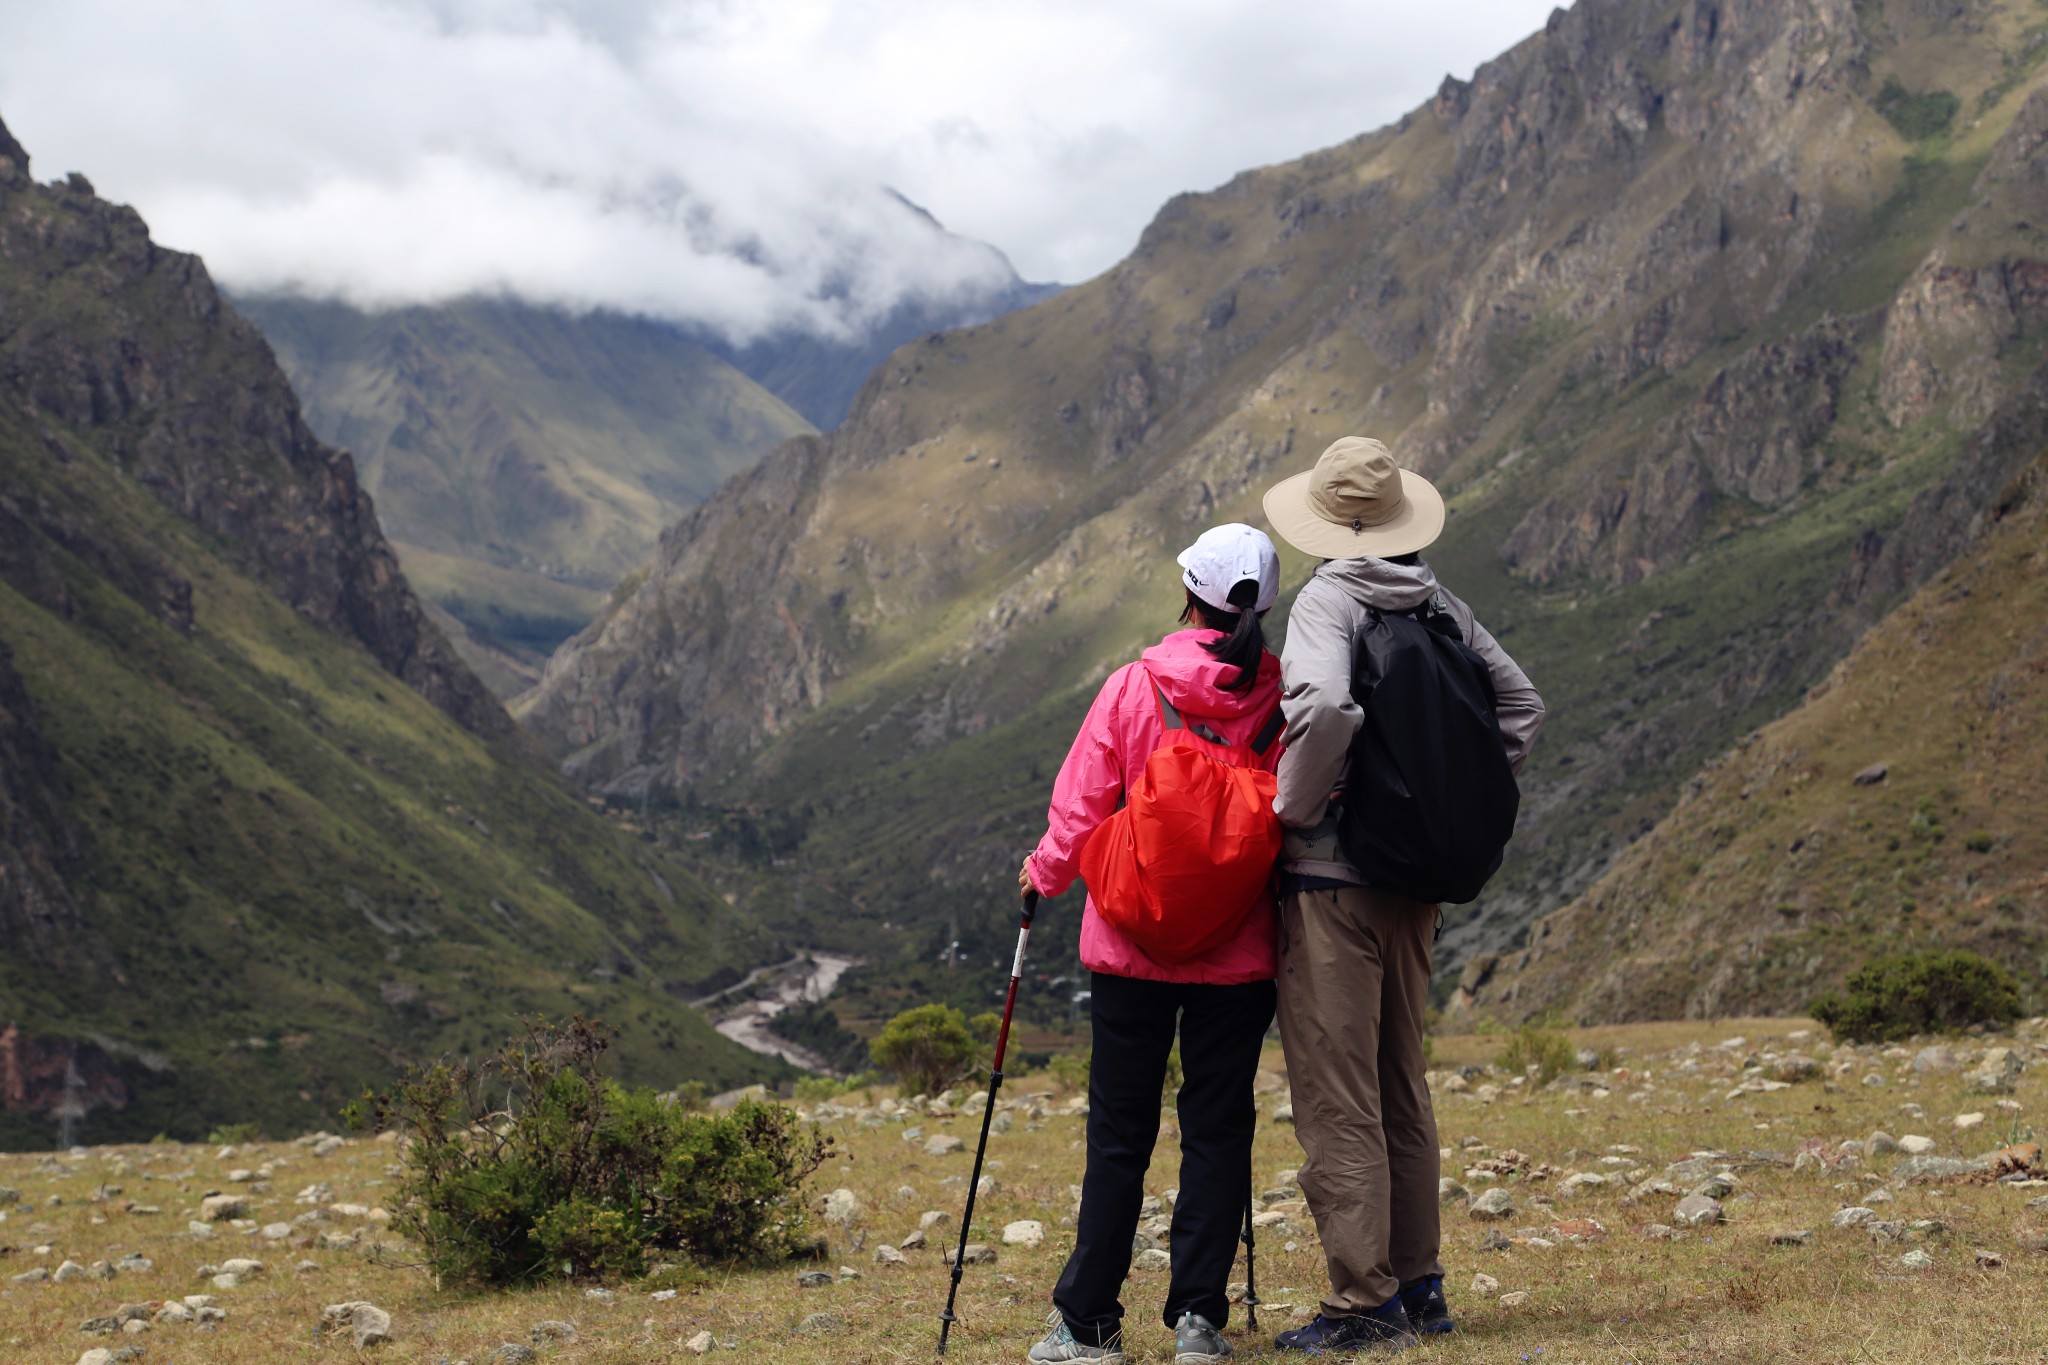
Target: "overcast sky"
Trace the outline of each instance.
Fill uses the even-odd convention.
[[[998,276],[993,254],[938,236],[884,191],[896,188],[963,236],[999,247],[1028,279],[1079,282],[1116,263],[1166,197],[1381,126],[1425,100],[1446,72],[1462,75],[1543,24],[1550,0],[1366,0],[1321,4],[1238,0],[19,0],[0,0],[0,113],[46,179],[79,169],[108,197],[135,204],[164,243],[200,252],[230,287],[294,289],[376,305],[486,291],[705,322],[741,338],[782,325],[844,331],[909,294],[944,295]]]

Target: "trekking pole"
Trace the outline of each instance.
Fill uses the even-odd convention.
[[[942,1315],[938,1354],[945,1356],[951,1326],[956,1320],[954,1308],[964,1269],[964,1257],[998,1093],[1003,1079],[1003,1062],[1033,919],[1040,898],[1036,889],[1023,892],[1019,935],[1003,1013],[994,1051],[989,1091],[960,1229],[960,1241],[953,1260],[948,1298]]]
[[[1256,1310],[1260,1303],[1255,1286],[1255,1241],[1253,1219],[1253,1191],[1248,1177],[1245,1210],[1245,1219],[1241,1239],[1244,1243],[1247,1268],[1247,1276],[1245,1301],[1248,1329],[1254,1332],[1258,1330]]]

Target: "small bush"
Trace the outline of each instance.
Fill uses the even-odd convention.
[[[1524,1024],[1511,1036],[1496,1060],[1496,1065],[1513,1075],[1526,1074],[1532,1065],[1537,1068],[1533,1083],[1540,1087],[1575,1068],[1576,1050],[1562,1034],[1533,1023]]]
[[[1058,1054],[1049,1059],[1046,1069],[1064,1092],[1081,1091],[1087,1088],[1092,1057],[1092,1049]]]
[[[663,1251],[710,1263],[760,1260],[786,1253],[803,1229],[802,1185],[829,1154],[829,1143],[785,1107],[744,1101],[725,1114],[697,1114],[649,1090],[628,1090],[600,1073],[597,1061],[609,1042],[602,1025],[578,1017],[562,1028],[540,1023],[481,1062],[447,1061],[408,1070],[390,1094],[370,1097],[377,1127],[401,1126],[408,1133],[395,1222],[424,1252],[427,1264],[444,1283],[509,1284],[569,1276],[622,1277],[644,1273],[650,1252]]]
[[[973,1027],[960,1010],[941,1004],[930,1004],[913,1008],[891,1019],[869,1046],[876,1063],[896,1076],[904,1093],[935,1095],[971,1074],[982,1054],[983,1042],[976,1033],[984,1018],[978,1016]]]
[[[1947,132],[1960,105],[1958,97],[1946,90],[1936,90],[1916,95],[1909,92],[1895,75],[1887,79],[1874,101],[1875,108],[1902,136],[1911,141],[1921,141]]]
[[[2008,969],[1977,954],[1963,951],[1931,951],[1878,958],[1849,977],[1844,994],[1827,996],[1813,1002],[1808,1011],[1840,1039],[1859,1042],[1892,1041],[1924,1033],[1960,1031],[1976,1024],[2007,1025],[2021,1016],[2018,982]]]
[[[217,1145],[245,1145],[260,1140],[263,1132],[255,1122],[218,1125],[210,1131],[206,1142]]]

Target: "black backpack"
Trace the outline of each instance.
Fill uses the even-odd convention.
[[[1427,903],[1472,901],[1500,866],[1519,808],[1519,792],[1496,721],[1496,696],[1487,663],[1466,644],[1440,592],[1424,607],[1405,613],[1368,608],[1369,620],[1355,647],[1352,693],[1365,715],[1353,743],[1337,827],[1341,848],[1367,883]]]

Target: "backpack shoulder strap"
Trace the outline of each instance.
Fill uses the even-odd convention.
[[[1281,707],[1277,702],[1272,711],[1252,740],[1249,747],[1254,754],[1263,756],[1280,735],[1285,725],[1285,716]]]
[[[1157,681],[1153,679],[1153,687],[1164,727],[1169,732],[1184,728],[1199,738],[1213,744],[1228,747],[1230,742],[1219,734],[1211,727],[1199,721],[1190,723],[1167,698]]]

